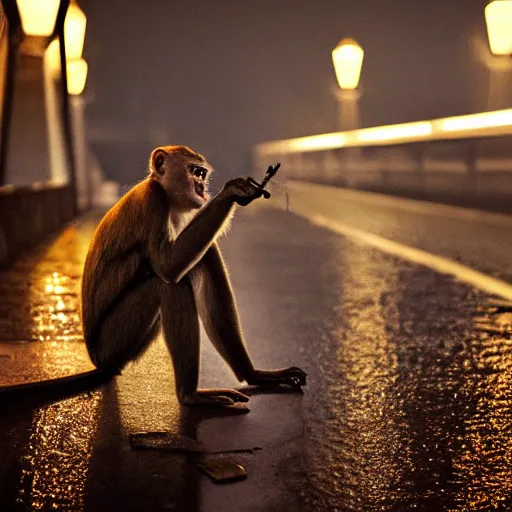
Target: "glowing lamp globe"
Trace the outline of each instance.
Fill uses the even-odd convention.
[[[23,30],[25,34],[33,36],[48,36],[53,33],[60,3],[60,0],[17,0],[17,4]]]
[[[54,39],[48,46],[45,52],[45,58],[48,62],[49,68],[53,76],[57,76],[60,72],[61,68],[60,53],[60,44],[58,39]]]
[[[76,60],[71,60],[67,61],[67,80],[68,90],[69,94],[74,95],[78,95],[82,93],[84,89],[86,81],[88,68],[87,62],[83,59]]]
[[[72,2],[68,8],[64,24],[64,34],[66,50],[66,58],[70,60],[76,60],[81,58],[84,44],[87,18],[84,13],[76,3]]]
[[[363,50],[355,40],[346,38],[341,40],[337,46],[332,52],[332,57],[338,83],[341,89],[353,89],[357,88],[359,82],[364,54]]]
[[[508,55],[512,54],[512,0],[494,0],[487,5],[485,9],[485,16],[489,41],[491,52],[496,55]]]

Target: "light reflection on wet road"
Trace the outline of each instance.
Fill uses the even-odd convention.
[[[96,390],[89,396],[74,397],[35,410],[29,439],[22,456],[22,467],[16,504],[20,509],[33,510],[83,510],[85,497],[86,480],[99,419],[101,392]]]
[[[509,463],[512,450],[510,337],[481,331],[472,323],[482,315],[476,310],[492,311],[487,295],[432,271],[347,240],[293,216],[267,214],[267,224],[236,223],[228,247],[228,256],[244,259],[232,271],[234,281],[244,284],[237,289],[237,296],[246,307],[243,318],[249,340],[265,354],[265,365],[272,360],[270,344],[279,363],[295,362],[310,371],[310,382],[304,398],[305,443],[304,466],[306,487],[290,486],[295,491],[307,489],[305,510],[471,510],[512,509],[512,467]],[[275,321],[263,331],[257,320],[263,312],[253,317],[248,311],[250,292],[265,304],[265,314]],[[244,276],[244,265],[256,270],[249,284]],[[243,234],[255,229],[257,242],[251,245]],[[253,252],[265,236],[267,251]],[[289,356],[292,343],[299,349]],[[273,283],[269,291],[261,283]],[[276,297],[276,288],[284,295]],[[498,319],[490,315],[491,324]]]
[[[253,209],[236,217],[230,235],[223,241],[250,353],[260,368],[298,364],[310,373],[304,396],[266,395],[251,398],[252,410],[249,416],[202,422],[183,416],[175,400],[168,357],[162,344],[155,344],[141,362],[103,389],[50,404],[9,402],[0,417],[0,481],[5,493],[0,494],[0,509],[11,510],[111,510],[117,504],[132,510],[220,510],[219,503],[228,504],[235,510],[373,511],[416,510],[512,510],[512,344],[507,312],[493,306],[490,297],[450,278],[340,237],[289,213]],[[191,470],[184,457],[130,450],[126,433],[147,429],[165,429],[197,437],[211,447],[262,443],[262,452],[245,459],[250,472],[247,482],[218,488]],[[78,252],[71,252],[73,264],[54,258],[29,285],[49,294],[40,307],[55,302],[55,286],[74,289],[66,277],[77,279]],[[231,385],[232,379],[208,346],[202,354],[202,385]],[[16,282],[2,273],[1,288],[15,290]],[[88,226],[76,242],[85,248],[91,232]],[[37,320],[39,310],[28,300],[27,307]],[[59,283],[44,281],[59,271]],[[0,335],[9,330],[1,323]]]

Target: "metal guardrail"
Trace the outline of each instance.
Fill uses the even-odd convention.
[[[502,111],[373,128],[276,141],[260,144],[254,148],[254,169],[261,169],[278,161],[283,165],[279,173],[279,180],[298,180],[401,195],[411,197],[501,210],[512,211],[512,109]]]

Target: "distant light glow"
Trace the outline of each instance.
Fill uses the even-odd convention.
[[[49,67],[50,71],[55,78],[60,74],[61,67],[60,54],[60,44],[58,39],[54,39],[48,46],[45,52],[45,62]]]
[[[77,4],[73,2],[69,5],[66,16],[64,26],[64,33],[66,52],[66,58],[69,60],[76,60],[81,58],[84,45],[87,17]]]
[[[342,133],[329,133],[314,136],[295,139],[291,142],[290,148],[297,151],[306,150],[325,149],[342,147],[346,141],[346,136]]]
[[[492,53],[496,55],[508,55],[512,54],[512,0],[494,0],[487,5],[485,9],[485,16],[490,47]]]
[[[384,126],[358,130],[357,133],[357,139],[360,141],[371,142],[369,141],[375,142],[399,139],[405,139],[416,138],[426,136],[432,134],[432,123],[429,121],[421,121],[412,123]]]
[[[292,139],[278,140],[260,144],[255,148],[259,156],[263,156],[335,149],[343,147],[359,147],[376,145],[397,144],[415,141],[421,141],[490,136],[502,134],[512,134],[512,109],[506,109],[497,111],[445,118],[393,125],[382,126],[349,131],[330,133]]]
[[[359,82],[364,54],[364,52],[357,42],[352,39],[342,39],[336,48],[332,52],[332,57],[339,86],[343,89],[353,89],[357,88]]]
[[[507,110],[488,112],[464,116],[459,116],[440,120],[440,124],[441,130],[448,131],[475,130],[486,128],[505,126],[512,126],[512,109],[507,109]]]
[[[86,81],[88,68],[87,62],[83,59],[67,61],[67,72],[68,90],[69,94],[74,95],[78,95],[82,93],[84,89]]]
[[[24,33],[28,35],[39,36],[48,36],[53,33],[60,3],[60,0],[17,0],[17,4]]]
[[[305,137],[271,142],[260,145],[261,148],[272,153],[285,153],[304,152],[339,148],[344,146],[347,144],[348,138],[347,133],[341,132],[336,132]]]

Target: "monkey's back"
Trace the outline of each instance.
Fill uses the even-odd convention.
[[[123,292],[135,279],[147,256],[147,243],[152,213],[157,214],[154,210],[164,207],[162,193],[157,184],[147,179],[134,187],[108,211],[99,224],[95,232],[86,259],[82,280],[82,321],[85,340],[89,346],[103,316],[118,299]]]

